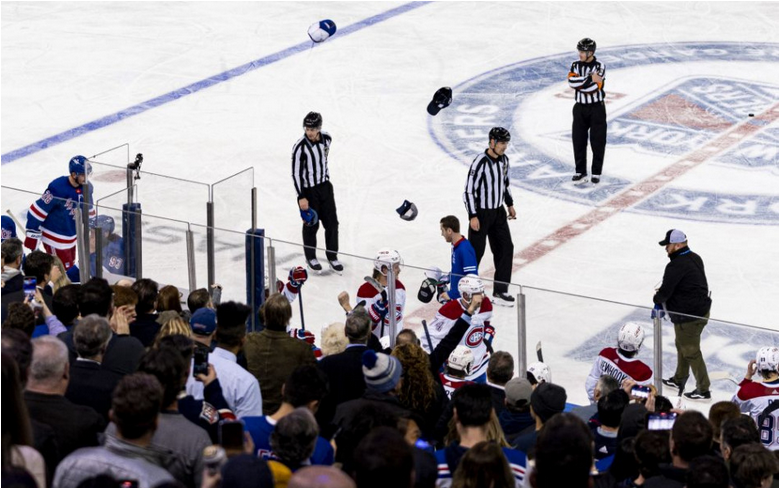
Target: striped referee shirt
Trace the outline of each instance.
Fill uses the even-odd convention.
[[[602,78],[605,77],[605,65],[595,58],[590,62],[576,61],[572,63],[568,78],[569,85],[575,92],[575,102],[582,104],[591,104],[605,101],[605,94],[604,90],[605,80],[598,84],[592,82],[592,73],[598,73]]]
[[[319,139],[316,143],[311,143],[309,139],[305,135],[297,141],[293,147],[292,154],[292,176],[297,194],[299,199],[303,198],[303,192],[305,188],[310,188],[329,181],[329,176],[327,159],[332,139],[330,135],[325,132],[321,132]]]
[[[489,156],[487,149],[485,152],[477,156],[471,164],[463,198],[470,218],[476,217],[478,210],[495,209],[502,207],[504,201],[507,206],[513,206],[513,200],[509,191],[509,183],[508,172],[509,166],[508,157],[504,155],[495,160]]]

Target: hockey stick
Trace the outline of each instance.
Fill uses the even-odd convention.
[[[736,385],[740,385],[733,375],[726,371],[718,371],[710,374],[709,376],[711,381],[727,380],[730,381]]]
[[[544,363],[542,349],[541,341],[538,341],[536,345],[536,354],[539,362]]]
[[[12,219],[15,223],[17,227],[24,230],[25,228],[11,212],[10,209],[7,209],[6,212]]]
[[[301,289],[302,287],[300,285],[299,290],[298,297],[300,313],[301,321],[301,331],[304,335],[305,328],[305,324],[303,312],[302,293]]]
[[[431,354],[433,350],[433,346],[428,328],[426,320],[422,320],[422,326],[423,326],[428,345],[429,345],[430,352]]]

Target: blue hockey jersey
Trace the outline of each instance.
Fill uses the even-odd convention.
[[[448,292],[449,298],[454,299],[459,298],[458,284],[460,279],[464,276],[470,274],[478,274],[478,266],[475,251],[469,241],[462,236],[460,240],[453,244],[452,253],[452,264],[450,276],[450,288]]]
[[[55,249],[70,249],[76,245],[76,234],[75,211],[77,205],[83,201],[82,188],[75,188],[70,184],[68,176],[63,176],[52,181],[40,198],[31,205],[28,212],[26,228],[29,231],[40,231],[43,243],[48,245]],[[92,205],[93,185],[89,183],[90,203]],[[95,209],[90,205],[90,216],[95,215]]]
[[[118,238],[115,240],[109,240],[103,247],[102,257],[103,261],[103,266],[112,273],[121,275],[125,273],[124,264],[125,259],[124,250],[124,242],[123,238]],[[90,256],[90,264],[91,276],[96,276],[96,253],[92,253]]]

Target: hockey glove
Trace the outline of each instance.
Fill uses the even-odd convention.
[[[288,279],[290,284],[294,287],[298,288],[305,283],[308,277],[308,273],[306,269],[300,266],[291,268]]]
[[[654,319],[658,317],[658,311],[663,311],[662,305],[658,304],[654,304],[654,306],[652,310],[651,311],[651,319]],[[661,318],[665,317],[663,316],[665,315],[661,314]]]
[[[484,332],[484,339],[487,345],[491,345],[495,336],[496,332],[494,327],[490,325],[485,325]]]
[[[381,299],[378,299],[370,308],[369,314],[373,322],[377,323],[384,319],[388,312],[388,302]]]
[[[36,230],[26,230],[26,236],[24,242],[24,246],[29,249],[33,251],[37,249],[39,241],[42,235],[40,231]]]

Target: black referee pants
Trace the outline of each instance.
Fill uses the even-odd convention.
[[[477,215],[479,222],[479,231],[475,231],[469,227],[468,238],[476,253],[477,264],[480,264],[485,251],[487,238],[489,239],[490,249],[493,255],[495,269],[494,280],[495,278],[494,292],[507,292],[511,276],[514,247],[509,229],[506,208],[502,206],[496,209],[477,209]]]
[[[607,133],[606,110],[603,102],[590,104],[584,104],[576,103],[573,108],[572,137],[575,161],[575,173],[580,174],[587,174],[586,162],[588,135],[593,155],[591,173],[595,176],[602,175],[602,170],[606,144]]]
[[[326,255],[328,260],[337,260],[338,247],[338,223],[332,183],[328,181],[313,187],[302,189],[302,195],[308,200],[309,206],[318,214],[319,222],[316,226],[307,226],[303,224],[302,232],[305,256],[308,261],[316,257],[317,233],[322,223],[325,231],[326,247]]]

